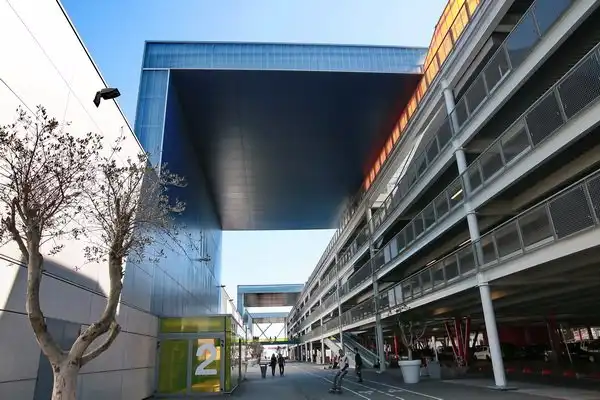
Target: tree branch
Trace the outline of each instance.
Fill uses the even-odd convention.
[[[82,357],[80,365],[82,367],[88,363],[93,360],[108,349],[112,344],[120,332],[122,328],[114,320],[109,327],[108,335],[103,343],[84,355]]]

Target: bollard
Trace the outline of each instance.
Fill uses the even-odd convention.
[[[263,379],[266,378],[267,366],[266,364],[260,364],[261,375]]]

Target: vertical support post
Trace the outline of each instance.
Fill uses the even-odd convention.
[[[467,217],[468,226],[471,242],[474,244],[477,257],[477,262],[479,266],[484,264],[483,250],[480,241],[480,232],[475,211],[470,204],[469,199],[471,192],[470,182],[465,174],[468,168],[468,166],[464,149],[460,149],[453,138],[452,143],[454,149],[454,153],[459,175],[463,176],[462,182],[464,190],[464,207]],[[447,82],[443,80],[442,84],[446,110],[451,119],[454,132],[458,132],[458,124],[455,113],[453,113],[455,106],[455,102],[454,95]]]
[[[310,362],[313,362],[313,342],[309,342],[310,349],[310,353],[309,358]]]
[[[325,364],[325,351],[324,340],[322,337],[321,342],[321,364]]]
[[[337,252],[334,257],[335,262],[336,266],[336,293],[338,305],[338,315],[339,327],[340,345],[340,349],[344,350],[343,337],[342,311],[341,302],[341,282],[339,274],[340,270],[340,266],[338,262],[338,257]]]
[[[385,351],[384,346],[383,333],[379,308],[379,289],[376,274],[371,264],[372,271],[373,291],[373,295],[375,311],[375,333],[377,354],[379,359],[380,372],[384,372],[386,369]],[[372,211],[370,207],[367,207],[366,212],[366,217],[369,228],[369,248],[371,261],[374,257],[375,253],[373,242],[374,227],[372,219]]]
[[[506,389],[507,385],[499,337],[496,322],[495,314],[489,284],[482,274],[478,273],[477,277],[481,300],[489,348],[491,357],[495,383],[496,387],[502,389]]]

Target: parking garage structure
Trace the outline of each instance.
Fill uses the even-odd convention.
[[[343,241],[323,264],[318,265],[291,316],[289,331],[299,335],[300,345],[353,349],[364,333],[375,337],[376,350],[358,347],[364,358],[385,360],[384,339],[402,320],[427,321],[429,336],[452,336],[454,357],[467,356],[456,332],[485,332],[496,388],[508,388],[500,337],[508,326],[553,326],[549,340],[561,342],[564,338],[556,338],[557,326],[589,326],[599,323],[593,313],[598,303],[598,281],[595,276],[600,201],[598,135],[600,84],[599,44],[600,39],[598,2],[592,1],[485,1],[456,46],[462,50],[449,57],[416,114],[416,121],[404,135],[421,137],[410,161],[400,156],[388,160],[390,166],[403,166],[396,184],[390,190],[375,190],[386,186],[376,181],[360,207],[362,214],[344,228]]]

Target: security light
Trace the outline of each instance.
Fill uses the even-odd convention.
[[[95,93],[94,103],[98,108],[100,104],[100,103],[102,99],[107,100],[114,99],[120,96],[120,91],[116,88],[104,88]]]

